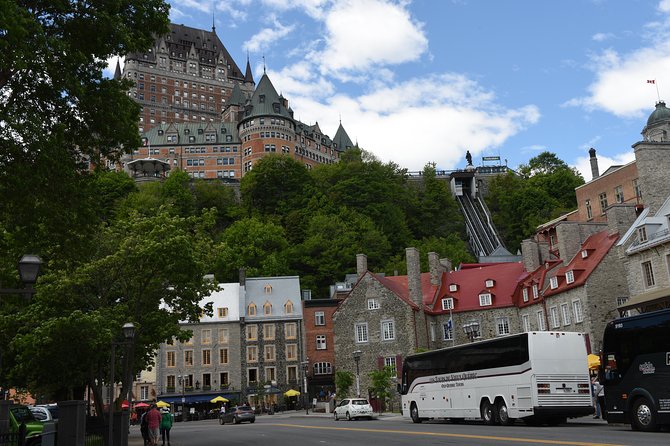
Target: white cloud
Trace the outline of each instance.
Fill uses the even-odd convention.
[[[592,40],[599,42],[601,42],[614,38],[614,34],[610,33],[597,33],[592,36]]]
[[[286,26],[282,24],[275,18],[272,19],[274,28],[264,28],[249,39],[243,46],[244,49],[253,52],[266,49],[271,46],[271,44],[291,33],[296,28],[293,26]]]
[[[263,5],[269,7],[274,8],[281,11],[285,11],[291,9],[298,9],[315,19],[319,20],[324,17],[325,10],[330,1],[328,0],[262,0]]]
[[[171,4],[175,4],[180,6],[186,9],[194,9],[202,12],[206,12],[211,13],[213,10],[213,4],[212,0],[200,0],[202,1],[194,0],[171,0]]]
[[[364,71],[377,65],[399,64],[417,60],[427,49],[428,43],[420,23],[414,22],[404,4],[398,4],[385,0],[346,0],[336,4],[327,14],[325,19],[326,33],[326,47],[319,56],[323,72],[330,72],[337,76],[339,71]]]
[[[615,165],[623,165],[635,160],[634,152],[630,151],[609,157],[596,153],[596,158],[597,156],[599,174],[603,174],[607,169]],[[592,177],[590,162],[590,158],[588,154],[578,157],[571,166],[577,169],[582,175],[586,182],[591,181]]]

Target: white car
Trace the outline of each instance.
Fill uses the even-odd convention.
[[[54,421],[58,421],[58,408],[56,404],[49,404],[45,405],[32,406],[28,408],[32,411],[34,417],[38,420],[43,422]]]
[[[372,407],[366,399],[356,398],[344,399],[335,407],[334,414],[334,418],[336,421],[342,418],[349,420],[365,417],[372,419],[374,415]]]

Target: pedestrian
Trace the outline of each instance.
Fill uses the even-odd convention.
[[[170,431],[173,424],[173,416],[169,410],[165,409],[162,414],[160,425],[160,430],[162,441],[162,446],[166,446],[166,436],[167,438],[167,445],[170,446]]]
[[[598,384],[599,388],[596,394],[597,396],[598,405],[600,406],[600,412],[603,420],[607,420],[607,411],[605,403],[605,395],[604,386],[599,383]]]
[[[145,418],[147,419],[147,423],[149,435],[149,444],[152,446],[157,446],[160,426],[161,421],[162,417],[155,404],[151,404],[148,412],[146,413]]]
[[[602,387],[598,380],[597,376],[594,376],[591,381],[591,391],[593,399],[593,403],[595,408],[595,414],[593,418],[597,419],[601,418],[602,410],[602,406],[600,400],[598,396],[602,389]]]
[[[143,412],[141,416],[140,417],[140,431],[143,439],[144,445],[144,446],[148,446],[149,444],[149,434],[147,421],[146,416],[147,412]]]

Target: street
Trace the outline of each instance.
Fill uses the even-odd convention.
[[[565,425],[554,427],[532,427],[519,423],[513,426],[487,426],[475,421],[453,424],[447,421],[434,421],[415,424],[394,414],[385,414],[376,420],[334,421],[332,417],[325,415],[306,415],[300,411],[281,414],[258,416],[254,424],[245,423],[238,425],[219,425],[216,419],[175,424],[171,432],[171,446],[250,445],[292,446],[301,445],[368,446],[378,444],[388,446],[413,444],[466,445],[566,445],[589,446],[622,445],[667,445],[670,440],[670,432],[645,433],[633,432],[628,425],[609,425],[605,422],[588,417],[571,420]],[[142,446],[138,426],[132,426],[130,446]]]

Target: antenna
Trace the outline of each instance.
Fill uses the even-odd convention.
[[[265,56],[264,53],[262,57],[263,61],[263,69],[265,75],[266,73],[266,67],[265,60]]]

